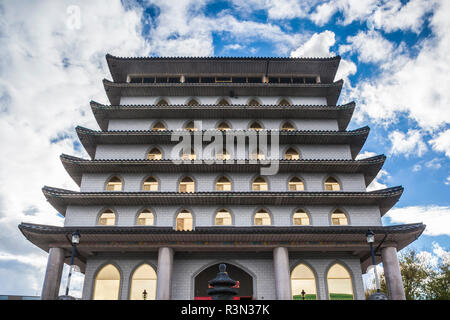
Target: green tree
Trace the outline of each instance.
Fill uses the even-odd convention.
[[[430,270],[427,267],[419,258],[417,253],[415,249],[409,249],[400,255],[399,263],[402,276],[403,283],[405,291],[405,295],[407,300],[416,300],[424,298],[423,293],[423,289],[429,275]]]
[[[425,298],[429,300],[450,300],[450,260],[444,261],[442,258],[437,269],[432,271],[429,281],[426,284],[424,288]]]

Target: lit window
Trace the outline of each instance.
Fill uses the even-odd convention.
[[[258,131],[263,130],[263,128],[259,122],[255,121],[251,123],[249,127],[249,130],[253,130]]]
[[[329,296],[329,300],[353,300],[353,292],[351,275],[345,267],[340,264],[336,263],[329,270],[327,274],[327,280]]]
[[[104,210],[98,219],[98,225],[111,226],[115,225],[115,218],[116,218],[115,214],[112,210],[108,209]]]
[[[293,148],[289,148],[285,153],[285,159],[288,160],[299,160],[300,156],[298,152],[298,151]]]
[[[227,122],[222,122],[217,125],[217,130],[224,131],[230,130],[231,128]]]
[[[317,300],[316,285],[316,280],[314,274],[310,268],[304,264],[298,264],[294,269],[291,274],[291,288],[292,292],[293,300],[303,300],[302,292],[304,292],[304,300]]]
[[[133,273],[131,280],[130,296],[130,300],[144,300],[144,290],[146,294],[146,300],[156,300],[156,295],[157,275],[155,271],[151,266],[147,264],[143,264],[136,269]]]
[[[162,155],[161,151],[157,148],[153,148],[148,152],[147,159],[150,160],[160,160],[162,159]]]
[[[146,191],[158,191],[158,182],[156,178],[152,177],[149,177],[144,181],[143,186],[143,190]]]
[[[196,155],[193,149],[191,148],[190,150],[186,152],[187,151],[183,150],[181,156],[182,160],[194,160],[196,159]]]
[[[109,191],[121,191],[122,189],[122,185],[123,185],[122,181],[119,177],[115,176],[111,178],[110,178],[106,185],[106,190]]]
[[[192,99],[188,101],[187,105],[190,106],[198,106],[199,104],[199,103],[196,99]]]
[[[289,106],[292,104],[286,99],[281,99],[278,104],[278,105],[285,106]]]
[[[254,220],[254,224],[257,225],[271,225],[271,218],[268,212],[264,209],[260,209],[259,211],[255,213]]]
[[[345,213],[342,211],[338,209],[336,209],[331,215],[331,219],[332,225],[348,225],[348,219]]]
[[[295,131],[295,127],[294,126],[291,122],[287,121],[285,122],[284,122],[281,128],[282,131]]]
[[[250,160],[265,160],[266,158],[265,154],[262,150],[258,149],[254,151],[250,154]]]
[[[222,152],[218,152],[216,155],[216,160],[227,160],[231,159],[231,156],[229,152],[225,149],[223,149]]]
[[[252,190],[255,191],[268,191],[268,184],[266,180],[262,177],[256,177],[253,181],[252,186]]]
[[[327,178],[324,185],[325,189],[325,191],[338,191],[340,190],[340,186],[338,182],[335,178],[331,177],[330,177],[328,178]]]
[[[168,104],[167,100],[163,99],[160,99],[157,103],[156,105],[159,106],[167,106]]]
[[[232,219],[231,215],[229,211],[225,209],[222,209],[218,211],[215,217],[215,225],[232,225]]]
[[[255,99],[251,99],[248,103],[248,106],[259,106],[261,105],[259,101]]]
[[[299,178],[298,177],[294,177],[292,178],[291,178],[288,184],[288,187],[289,191],[303,191],[304,189],[304,185],[303,181]]]
[[[227,177],[223,176],[219,178],[218,178],[216,182],[216,191],[231,191],[231,189],[232,185],[230,180]]]
[[[139,213],[136,224],[139,225],[143,226],[150,225],[154,225],[154,216],[152,212],[148,209],[145,209]]]
[[[116,267],[110,264],[108,264],[101,269],[97,274],[95,280],[93,294],[93,300],[118,300],[119,296],[120,280],[120,274]]]
[[[190,121],[184,126],[184,130],[191,131],[197,131],[197,129],[194,124],[194,121]]]
[[[185,192],[190,193],[195,192],[195,184],[192,178],[188,177],[186,177],[182,179],[179,184],[179,192]]]
[[[176,222],[176,230],[179,231],[191,231],[193,228],[193,218],[191,213],[187,210],[183,210],[177,215]]]
[[[160,121],[156,122],[152,127],[152,130],[157,131],[162,131],[166,130],[166,126]]]
[[[309,225],[310,223],[309,217],[307,213],[304,210],[300,209],[296,211],[293,216],[293,224],[296,225]]]
[[[229,106],[230,104],[228,100],[224,98],[223,98],[216,104],[219,105]]]

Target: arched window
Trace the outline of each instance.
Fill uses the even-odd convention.
[[[150,225],[154,225],[154,215],[151,210],[147,209],[143,209],[139,214],[137,218],[136,224],[139,225],[146,226]]]
[[[316,285],[316,280],[313,272],[307,265],[303,264],[298,264],[294,269],[291,274],[291,288],[292,292],[293,300],[303,300],[302,293],[303,291],[305,300],[317,300]]]
[[[249,130],[253,130],[258,131],[263,130],[263,128],[259,122],[255,121],[251,123],[249,127]]]
[[[160,121],[156,122],[152,127],[152,130],[155,131],[162,131],[166,130],[166,126]]]
[[[295,131],[295,127],[294,126],[291,122],[287,121],[282,124],[281,129],[283,131]]]
[[[231,156],[229,152],[224,148],[221,152],[216,153],[216,159],[219,160],[227,160],[231,159]]]
[[[176,219],[176,230],[179,231],[189,231],[193,230],[193,218],[191,212],[188,210],[181,210]]]
[[[299,178],[298,177],[294,177],[289,180],[288,187],[289,191],[303,191],[304,189],[304,185],[303,181]]]
[[[232,217],[229,211],[225,209],[221,209],[216,213],[215,220],[215,225],[232,225]]]
[[[143,183],[143,191],[158,191],[158,181],[156,178],[152,177],[148,177]]]
[[[220,123],[217,126],[217,130],[224,131],[230,130],[231,128],[229,124],[226,122],[224,121]]]
[[[331,221],[332,225],[348,225],[348,220],[347,216],[342,210],[338,209],[335,209],[331,215]]]
[[[257,211],[254,216],[254,225],[271,225],[271,218],[268,212],[264,209],[261,209]]]
[[[181,156],[182,160],[196,160],[196,155],[193,148],[189,149],[191,150],[184,150],[183,148]]]
[[[219,177],[216,181],[216,191],[231,191],[231,189],[232,185],[230,180],[227,177],[223,176],[221,177]]]
[[[156,105],[159,106],[167,106],[168,104],[167,100],[163,99],[160,99],[157,103]]]
[[[252,185],[252,190],[255,191],[267,191],[268,189],[268,184],[266,180],[263,177],[259,176],[254,179]]]
[[[284,155],[286,160],[299,160],[300,156],[298,151],[291,147],[286,150],[285,155]]]
[[[266,158],[266,156],[264,152],[258,148],[257,149],[253,151],[250,155],[250,160],[265,160]]]
[[[345,267],[338,263],[335,263],[329,270],[327,274],[327,279],[329,298],[331,300],[353,300],[353,289],[351,276],[349,272]]]
[[[199,130],[195,127],[194,121],[190,121],[184,126],[184,130],[189,131],[195,131]]]
[[[93,294],[93,300],[118,300],[119,296],[120,282],[120,273],[116,267],[111,264],[108,264],[101,269],[97,274],[95,280]]]
[[[190,193],[195,192],[195,184],[193,179],[189,177],[184,177],[186,178],[181,179],[179,185],[179,192],[186,192]]]
[[[115,176],[109,179],[106,185],[106,190],[109,191],[121,191],[122,189],[123,184],[121,179],[119,177]]]
[[[278,104],[278,105],[285,106],[289,106],[292,104],[286,99],[281,99]]]
[[[144,300],[143,295],[145,289],[146,295],[146,300],[155,300],[156,296],[157,275],[154,269],[150,265],[146,264],[143,264],[134,271],[131,279],[130,296],[130,300]]]
[[[216,104],[219,105],[229,106],[230,104],[228,100],[224,98],[223,98]]]
[[[296,225],[310,225],[310,220],[308,215],[303,209],[299,209],[297,210],[296,210],[293,216],[293,224]]]
[[[101,214],[98,219],[98,225],[110,226],[115,224],[116,217],[114,212],[110,209],[105,209]]]
[[[340,191],[340,186],[338,182],[335,178],[331,177],[327,178],[324,184],[324,187],[325,191]]]
[[[261,105],[259,101],[255,99],[251,99],[248,103],[248,106],[259,106]]]
[[[190,99],[188,103],[186,104],[189,106],[198,106],[199,104],[199,102],[195,99]]]
[[[147,156],[147,159],[150,160],[161,160],[162,158],[162,152],[157,148],[153,148],[148,152]]]

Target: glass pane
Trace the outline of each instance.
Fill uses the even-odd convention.
[[[156,277],[157,279],[156,273],[152,267],[146,264],[144,264],[137,269],[133,274],[131,283],[130,296],[130,300],[144,300],[143,293],[145,289],[146,294],[147,292],[146,300],[154,300],[156,297],[156,286],[157,282]]]
[[[93,300],[118,300],[120,283],[120,274],[118,270],[112,265],[107,265],[101,269],[98,273],[95,282],[94,287]]]
[[[327,275],[328,289],[331,300],[353,300],[353,293],[351,276],[350,275],[346,268],[339,264],[334,264],[330,269]]]
[[[304,291],[304,296],[305,300],[316,300],[317,298],[315,277],[311,269],[303,264],[299,264],[293,271],[291,277],[291,281],[293,300],[301,300],[303,299],[302,295],[302,291]]]

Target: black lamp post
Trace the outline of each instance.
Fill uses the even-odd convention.
[[[77,244],[79,244],[81,235],[80,234],[78,230],[76,230],[76,231],[72,233],[72,237],[71,241],[72,245],[72,252],[70,264],[70,268],[68,278],[65,295],[67,296],[69,295],[69,291],[70,283],[72,272],[74,259],[76,247]]]
[[[305,296],[306,292],[302,289],[301,296],[302,294],[302,300],[305,300]]]
[[[368,297],[369,300],[387,300],[387,296],[383,293],[381,293],[380,287],[380,283],[378,277],[376,264],[374,251],[373,244],[375,239],[375,235],[372,230],[368,229],[366,233],[367,242],[369,243],[370,247],[372,264],[374,269],[374,273],[377,291],[377,292],[373,294]]]
[[[143,300],[146,300],[147,298],[148,292],[147,294],[146,290],[145,288],[142,294]]]

